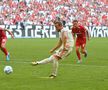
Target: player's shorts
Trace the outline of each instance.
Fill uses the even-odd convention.
[[[0,48],[1,46],[5,47],[7,39],[8,38],[3,38],[1,39],[0,40]]]
[[[57,50],[55,54],[52,55],[56,58],[57,57],[59,57],[59,59],[63,59],[68,56],[71,52],[72,51],[72,47],[69,47],[65,50],[64,51],[62,47],[58,50]]]
[[[82,38],[84,39],[76,39],[76,46],[78,46],[82,48],[85,48],[86,44],[86,38]]]

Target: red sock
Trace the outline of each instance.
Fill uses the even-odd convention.
[[[1,48],[1,49],[7,57],[8,53],[8,52],[6,48]]]
[[[81,60],[80,52],[78,51],[76,51],[76,53],[79,61],[80,60]]]

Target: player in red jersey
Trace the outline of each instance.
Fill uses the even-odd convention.
[[[4,29],[0,27],[0,48],[6,56],[6,60],[9,61],[10,60],[10,56],[8,51],[7,50],[5,46],[6,45],[7,37],[5,32],[7,31],[11,36],[13,38],[14,38],[13,33],[12,35],[12,31],[11,33],[8,29]]]
[[[89,34],[88,31],[85,29],[86,28],[80,25],[79,24],[77,20],[74,20],[73,22],[72,33],[75,38],[75,35],[77,35],[76,40],[76,46],[75,44],[76,48],[76,52],[78,59],[78,63],[82,63],[82,61],[79,49],[81,48],[81,53],[84,54],[85,57],[87,57],[87,52],[85,48],[86,46],[86,38],[87,36],[89,41],[90,36],[89,38]]]

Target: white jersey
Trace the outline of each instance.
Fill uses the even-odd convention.
[[[70,30],[67,28],[63,28],[60,33],[61,34],[59,34],[62,41],[63,43],[63,36],[65,36],[67,40],[66,41],[66,46],[71,47],[75,46],[74,45],[74,43],[73,34],[72,36],[71,30]]]

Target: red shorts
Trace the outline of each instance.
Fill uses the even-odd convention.
[[[3,46],[7,45],[6,44],[7,38],[3,38],[1,39],[0,40],[0,47]]]
[[[86,38],[82,38],[84,39],[76,39],[76,47],[79,46],[77,47],[85,48],[86,44]]]

